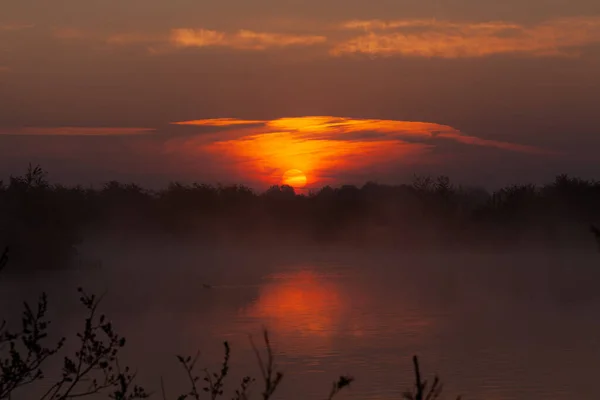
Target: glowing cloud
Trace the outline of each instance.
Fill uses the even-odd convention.
[[[360,21],[356,20],[343,23],[340,28],[351,30],[358,29],[366,31],[365,34],[340,42],[331,49],[331,54],[336,56],[357,53],[386,56],[394,55],[449,58],[470,57],[482,57],[497,54],[518,53],[539,56],[573,55],[575,49],[585,46],[600,43],[600,17],[575,17],[547,21],[534,26],[528,26],[499,21],[480,23],[465,23],[422,19],[389,21],[373,20]]]
[[[323,45],[323,50],[336,57],[352,54],[364,54],[380,56],[432,57],[447,58],[470,58],[506,54],[536,56],[574,56],[586,46],[600,44],[600,16],[585,16],[548,20],[537,24],[527,25],[505,21],[471,22],[425,19],[375,20],[351,20],[336,24],[317,24],[311,27],[310,33],[285,33],[274,31],[260,32],[243,28],[230,31],[222,31],[204,28],[177,28],[157,33],[115,33],[106,35],[100,32],[85,32],[79,29],[63,28],[54,30],[54,36],[61,39],[87,39],[98,40],[110,45],[120,46],[129,45],[146,45],[151,54],[165,54],[177,49],[196,48],[224,48],[248,51],[262,51],[292,47]],[[2,30],[13,30],[22,29],[21,25],[6,25]]]
[[[279,48],[293,46],[308,46],[325,42],[327,38],[323,36],[305,35],[296,35],[276,33],[256,32],[249,30],[240,30],[234,34],[230,34],[214,30],[200,29],[174,29],[171,33],[171,42],[178,47],[227,47],[242,50],[265,50],[269,48]]]
[[[535,154],[555,154],[555,153],[547,150],[538,148],[534,146],[523,145],[493,140],[488,140],[475,137],[452,133],[441,133],[436,137],[452,139],[459,142],[465,144],[481,146],[493,147],[506,150],[528,153]]]
[[[216,119],[211,119],[195,120],[178,122],[172,123],[175,125],[182,125],[205,126],[226,126],[245,125],[249,125],[264,124],[265,121],[259,120],[241,120],[233,118],[214,118]]]
[[[280,183],[286,171],[300,170],[306,178],[299,187],[312,184],[325,184],[332,175],[368,169],[372,171],[394,164],[427,163],[427,155],[435,146],[434,141],[440,139],[453,140],[462,144],[493,147],[505,150],[541,155],[544,151],[535,147],[468,136],[449,126],[432,123],[373,119],[360,119],[326,116],[308,116],[304,117],[283,118],[267,121],[228,119],[211,119],[177,122],[173,124],[221,127],[230,127],[231,131],[227,135],[211,136],[200,135],[193,138],[171,140],[170,147],[195,154],[208,153],[236,168],[236,172],[245,177],[268,185]],[[253,127],[238,127],[241,125],[256,125]]]
[[[20,135],[43,136],[111,136],[132,135],[147,134],[156,130],[152,128],[122,127],[108,127],[104,128],[100,127],[24,127],[14,129],[6,128],[0,129],[0,135]]]
[[[35,26],[34,24],[16,23],[8,23],[4,24],[0,24],[0,31],[19,31],[33,28]]]

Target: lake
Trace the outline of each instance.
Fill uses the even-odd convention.
[[[568,400],[600,398],[600,389],[595,381],[600,364],[600,256],[592,251],[572,255],[567,252],[471,253],[402,253],[389,250],[303,247],[267,248],[204,248],[193,245],[141,245],[96,249],[92,257],[104,257],[101,269],[3,276],[1,297],[4,313],[17,312],[21,299],[47,289],[54,322],[53,329],[71,335],[80,319],[76,288],[81,285],[98,293],[107,291],[102,310],[113,319],[117,330],[129,339],[124,355],[129,364],[137,368],[140,381],[150,390],[159,391],[161,376],[171,399],[185,391],[184,373],[174,355],[200,352],[199,373],[206,367],[218,371],[223,354],[223,340],[231,345],[231,374],[226,381],[226,398],[230,398],[244,375],[261,377],[248,335],[262,348],[261,329],[268,329],[276,357],[276,365],[285,375],[274,398],[297,399],[326,398],[334,380],[341,374],[351,374],[357,380],[338,396],[349,399],[400,399],[402,392],[413,387],[412,355],[418,354],[424,379],[439,374],[444,385],[444,398],[482,399],[487,400],[522,399]],[[260,379],[253,385],[253,398],[260,398]]]

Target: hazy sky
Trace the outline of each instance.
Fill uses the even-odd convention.
[[[160,185],[169,180],[246,183],[258,187],[279,183],[287,169],[302,169],[310,187],[327,183],[400,182],[417,173],[446,174],[460,182],[490,185],[549,180],[560,172],[599,178],[600,120],[600,2],[596,0],[456,1],[350,0],[118,0],[2,0],[0,17],[0,177],[22,173],[29,162],[41,163],[55,181],[87,183],[111,179],[134,180],[147,185]]]

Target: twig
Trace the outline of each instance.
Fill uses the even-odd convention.
[[[3,252],[1,257],[0,258],[0,272],[4,269],[8,262],[8,255],[9,249],[10,248],[6,247]]]
[[[327,399],[328,400],[332,400],[343,388],[347,387],[351,384],[350,383],[354,381],[354,377],[348,376],[343,375],[339,377],[338,381],[334,382],[333,381],[332,389]]]
[[[283,378],[283,374],[279,371],[275,372],[275,376],[273,378],[274,368],[274,358],[269,339],[267,330],[264,330],[263,335],[267,352],[267,362],[266,366],[251,336],[249,338],[253,349],[257,357],[257,360],[264,380],[265,388],[262,394],[263,400],[268,400],[272,395]]]
[[[224,342],[225,351],[224,360],[219,374],[215,373],[211,373],[205,368],[205,376],[204,380],[208,383],[208,387],[203,388],[205,392],[210,392],[212,400],[215,400],[218,396],[223,394],[223,382],[229,371],[229,365],[230,349],[229,345],[227,341]],[[213,378],[215,379],[213,382]]]
[[[236,389],[234,398],[231,400],[248,400],[247,391],[249,387],[255,380],[255,379],[248,376],[247,376],[243,378],[239,389]]]
[[[189,393],[178,397],[179,400],[185,399],[188,396],[193,396],[197,400],[200,398],[196,383],[200,377],[193,375],[193,371],[200,354],[198,350],[193,359],[189,356],[185,358],[182,356],[177,356],[177,358],[186,372],[186,374],[191,385],[191,389]]]
[[[415,374],[415,392],[405,392],[403,395],[403,399],[408,400],[435,400],[439,398],[441,394],[443,386],[440,381],[438,375],[434,376],[433,384],[432,384],[430,389],[426,393],[427,381],[421,381],[421,374],[417,357],[416,354],[413,358],[413,362]],[[456,400],[460,400],[462,396],[458,396]]]

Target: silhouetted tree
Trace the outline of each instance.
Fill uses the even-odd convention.
[[[30,165],[22,177],[10,177],[7,185],[0,184],[0,242],[10,245],[15,267],[12,272],[42,266],[46,268],[62,268],[73,264],[78,257],[77,248],[89,235],[108,236],[123,243],[142,234],[174,236],[179,239],[194,238],[206,241],[231,240],[258,241],[266,238],[271,243],[289,238],[302,238],[327,243],[350,241],[354,243],[379,243],[412,249],[428,246],[510,246],[522,243],[545,243],[550,246],[568,246],[590,237],[586,230],[591,222],[600,224],[600,183],[562,175],[546,185],[512,185],[491,192],[456,185],[447,177],[415,176],[410,184],[390,185],[368,182],[361,187],[346,185],[311,190],[308,195],[298,195],[291,186],[273,186],[261,194],[241,185],[215,186],[198,183],[187,185],[176,182],[161,190],[150,191],[132,183],[109,182],[99,188],[69,187],[49,183],[47,174],[41,167]]]

